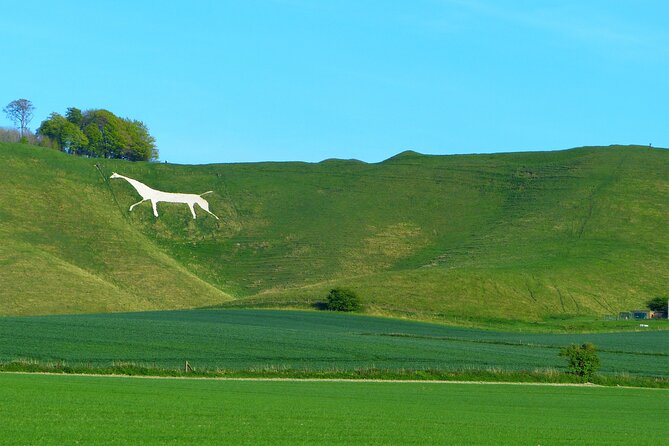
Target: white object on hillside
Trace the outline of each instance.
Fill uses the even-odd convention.
[[[151,201],[154,216],[158,217],[157,202],[183,203],[188,205],[194,219],[196,219],[196,215],[194,207],[196,203],[199,207],[213,216],[218,220],[219,218],[209,210],[208,202],[201,196],[214,191],[208,191],[198,195],[194,194],[176,193],[166,192],[153,189],[139,181],[121,175],[114,172],[109,179],[124,179],[129,182],[141,196],[142,200],[130,206],[129,211],[132,211],[134,207],[145,201]]]

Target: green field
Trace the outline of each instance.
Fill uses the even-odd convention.
[[[0,374],[0,444],[29,444],[52,445],[71,444],[142,445],[193,444],[457,444],[606,445],[661,444],[667,439],[660,422],[669,416],[668,391],[643,389],[460,384],[325,382],[253,382]]]
[[[634,146],[572,149],[568,151],[455,156],[424,156],[409,151],[378,164],[336,160],[313,163],[268,163],[189,166],[80,158],[25,145],[0,143],[0,315],[30,315],[187,308],[217,305],[311,308],[335,284],[357,289],[368,313],[422,319],[479,321],[481,326],[491,319],[534,321],[576,315],[597,316],[642,307],[649,298],[666,295],[669,266],[669,234],[666,229],[669,212],[669,150]],[[213,190],[207,197],[220,222],[203,213],[194,221],[185,205],[160,204],[160,218],[154,218],[147,202],[129,213],[128,207],[139,199],[135,191],[122,180],[106,181],[113,170],[163,190],[198,193]]]
[[[552,369],[566,371],[564,359],[558,357],[559,348],[574,343],[593,342],[600,351],[603,373],[666,378],[669,374],[669,331],[574,334],[507,332],[452,327],[436,324],[326,312],[254,310],[185,310],[140,313],[0,318],[0,362],[21,358],[49,362],[63,361],[71,365],[108,366],[115,362],[130,362],[151,367],[179,369],[187,359],[195,368],[208,369],[244,370],[266,368],[312,370],[352,370],[356,369],[419,370],[423,369],[528,371]]]
[[[603,363],[595,382],[666,386],[669,375],[669,322],[651,320],[643,331],[636,321],[608,321],[601,316],[642,307],[649,298],[667,295],[669,263],[669,151],[636,146],[574,149],[568,151],[464,156],[424,156],[409,151],[378,164],[339,160],[316,163],[269,163],[187,166],[80,158],[25,145],[0,143],[0,367],[90,370],[99,373],[117,366],[171,374],[188,360],[198,373],[288,376],[349,376],[375,370],[366,377],[432,377],[435,370],[467,378],[569,380],[560,348],[573,343],[593,342]],[[267,382],[0,374],[0,444],[454,444],[660,444],[665,438],[659,423],[668,416],[667,390],[614,388],[348,382]],[[186,206],[161,204],[157,220],[147,204],[127,210],[139,198],[127,182],[107,180],[113,170],[165,191],[198,193],[213,190],[207,197],[220,222],[202,213],[193,221]],[[366,315],[315,311],[333,286],[346,286],[360,293]]]

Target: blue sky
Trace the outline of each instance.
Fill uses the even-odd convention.
[[[105,108],[120,116],[143,120],[157,140],[161,160],[182,163],[205,163],[274,160],[318,161],[329,158],[355,158],[374,163],[407,149],[436,154],[564,149],[581,145],[640,144],[669,147],[669,7],[666,1],[426,0],[402,1],[343,1],[273,0],[215,1],[28,1],[4,4],[0,18],[0,107],[17,98],[29,98],[36,107],[32,130],[53,111],[64,113],[67,107]],[[11,126],[2,113],[0,126]]]

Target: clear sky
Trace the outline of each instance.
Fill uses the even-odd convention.
[[[407,149],[436,154],[564,149],[582,145],[643,144],[669,148],[669,3],[663,0],[424,0],[400,1],[350,0],[328,1],[293,0],[183,1],[36,1],[4,2],[0,16],[0,109],[12,100],[27,97],[36,107],[32,130],[54,110],[64,115],[67,107],[108,109],[118,115],[144,121],[157,140],[161,160],[183,163],[202,163],[277,160],[318,161],[329,158],[355,158],[374,163]],[[0,114],[0,127],[12,125]]]

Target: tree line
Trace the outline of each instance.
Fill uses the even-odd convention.
[[[41,124],[34,135],[28,128],[35,107],[26,98],[10,102],[3,110],[18,129],[18,132],[0,129],[0,140],[27,142],[53,148],[69,154],[89,157],[122,159],[134,161],[150,161],[159,159],[154,137],[150,135],[147,127],[142,121],[119,117],[107,110],[101,109],[83,110],[73,107],[68,108],[64,116],[53,111]]]

